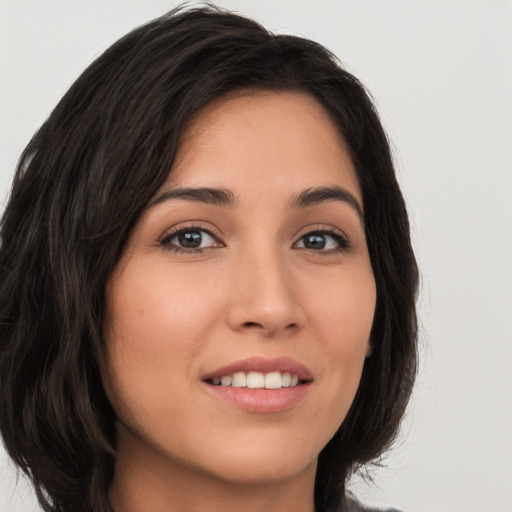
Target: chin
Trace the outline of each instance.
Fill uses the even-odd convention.
[[[281,453],[262,457],[263,454],[254,455],[243,457],[227,458],[222,461],[222,465],[217,465],[211,468],[211,472],[212,476],[222,479],[235,485],[268,485],[280,483],[284,481],[296,478],[302,474],[316,473],[317,457],[308,460],[301,454],[296,454],[292,456]]]
[[[206,457],[196,459],[197,467],[203,467],[213,476],[239,485],[248,484],[268,484],[281,482],[296,477],[302,473],[316,472],[317,456],[324,444],[307,442],[302,436],[294,438],[291,432],[284,436],[268,435],[269,431],[259,436],[255,434],[252,439],[232,437],[229,444],[219,441],[215,447],[213,442],[202,452]]]

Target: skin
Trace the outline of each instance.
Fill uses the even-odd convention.
[[[247,92],[214,101],[190,122],[183,135],[174,168],[156,198],[177,187],[208,187],[229,190],[237,200],[232,206],[179,198],[160,200],[148,207],[135,228],[107,287],[109,311],[106,327],[109,393],[118,417],[118,457],[110,498],[116,512],[222,511],[239,509],[251,512],[274,510],[314,511],[313,492],[318,454],[342,423],[357,391],[365,358],[369,355],[369,337],[375,308],[376,290],[361,218],[353,204],[333,199],[301,207],[290,206],[294,198],[310,188],[340,186],[362,207],[361,193],[354,168],[343,138],[321,105],[313,97],[301,92]],[[286,355],[309,367],[314,377],[304,398],[285,411],[269,413],[247,411],[226,402],[209,392],[201,376],[229,363],[255,355],[270,358]],[[173,232],[182,228],[211,230],[212,238],[202,232],[201,251],[175,252],[180,242]],[[330,230],[348,239],[350,247],[343,249],[333,235],[320,233],[327,245],[323,249],[307,247],[305,235]]]

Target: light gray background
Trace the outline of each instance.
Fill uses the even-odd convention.
[[[293,0],[234,0],[216,2],[256,18],[272,30],[298,34],[317,40],[329,48],[372,90],[395,147],[399,175],[411,212],[413,236],[423,277],[420,310],[422,322],[422,364],[417,386],[399,442],[386,461],[388,467],[375,472],[375,486],[353,481],[355,492],[370,505],[394,505],[408,512],[512,512],[512,338],[510,324],[512,313],[512,74],[512,2],[508,0]],[[16,160],[30,137],[78,74],[93,58],[131,28],[161,14],[176,5],[175,1],[35,0],[0,0],[0,202],[3,206]],[[30,512],[38,509],[32,494],[22,480],[17,487],[15,473],[5,454],[0,451],[0,512]]]

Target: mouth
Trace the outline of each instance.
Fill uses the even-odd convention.
[[[275,371],[264,373],[255,371],[245,372],[240,371],[232,374],[224,375],[220,377],[215,377],[206,380],[207,383],[216,386],[220,386],[238,388],[263,389],[278,389],[299,386],[309,381],[301,380],[298,375],[294,373]]]
[[[208,391],[233,406],[252,412],[280,412],[290,408],[304,399],[314,380],[311,370],[302,364],[290,358],[284,357],[272,359],[257,357],[251,357],[222,367],[203,376],[202,380]]]

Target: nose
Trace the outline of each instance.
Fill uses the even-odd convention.
[[[240,332],[255,332],[265,337],[288,335],[302,329],[305,321],[305,314],[299,300],[295,280],[284,259],[277,254],[260,254],[243,258],[238,262],[233,277],[233,291],[228,313],[228,323],[231,329]]]

